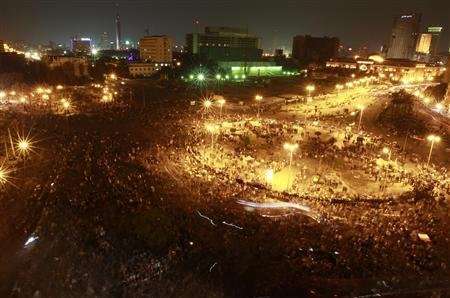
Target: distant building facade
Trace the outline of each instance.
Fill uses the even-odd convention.
[[[47,63],[49,67],[53,69],[58,67],[65,68],[69,68],[73,69],[73,74],[77,77],[88,76],[88,61],[86,57],[80,57],[60,55],[53,56],[48,56],[44,57],[44,61]]]
[[[406,59],[413,60],[415,52],[417,43],[419,37],[421,18],[421,14],[414,13],[410,14],[400,15],[395,17],[392,31],[390,38],[389,45],[386,58],[399,59]]]
[[[425,79],[438,77],[444,73],[445,68],[432,65],[425,63],[410,60],[390,59],[378,62],[371,59],[360,59],[338,58],[330,60],[326,64],[327,68],[344,69],[354,72],[358,71],[377,74],[378,75],[383,74],[399,81],[404,79],[418,82]]]
[[[172,51],[173,41],[170,37],[163,35],[159,36],[146,36],[140,39],[139,44],[140,58],[144,61],[148,61],[162,63],[172,63]]]
[[[111,49],[111,47],[108,34],[107,32],[103,32],[100,37],[100,41],[99,48],[102,50],[107,50]]]
[[[416,50],[417,53],[422,54],[426,54],[426,55],[430,54],[431,43],[432,39],[432,35],[427,33],[421,33],[418,39]]]
[[[186,48],[187,52],[195,55],[199,55],[209,60],[218,61],[257,61],[261,59],[263,50],[260,47],[260,39],[257,37],[250,34],[247,29],[227,27],[206,27],[204,33],[192,33],[186,35]]]
[[[338,38],[334,37],[314,37],[307,35],[298,35],[293,38],[292,57],[297,60],[301,62],[317,62],[322,63],[327,61],[333,58],[337,57],[339,49],[340,42]]]
[[[439,57],[439,49],[441,34],[443,27],[428,27],[426,32],[419,35],[419,36],[416,48],[416,60],[420,61],[429,62],[436,62]]]
[[[91,51],[91,39],[89,38],[73,38],[71,43],[72,47],[71,48],[72,52],[78,55],[89,55]]]
[[[134,63],[130,63],[128,66],[128,69],[131,77],[147,77],[152,75],[159,71],[163,67],[170,67],[172,63],[162,63],[142,62],[138,62]]]

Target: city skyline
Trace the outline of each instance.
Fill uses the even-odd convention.
[[[59,43],[68,44],[70,37],[77,35],[90,37],[98,44],[102,32],[107,32],[111,40],[115,33],[115,17],[117,10],[115,3],[119,4],[119,10],[122,26],[122,39],[139,40],[148,28],[151,34],[166,34],[173,37],[178,44],[185,44],[185,34],[195,31],[194,20],[200,20],[200,26],[219,25],[246,27],[253,33],[262,39],[262,46],[265,50],[281,47],[285,47],[290,50],[293,35],[308,34],[315,36],[335,36],[341,39],[342,44],[354,47],[365,45],[374,50],[387,43],[392,27],[394,16],[401,13],[420,12],[423,16],[421,29],[435,25],[444,26],[444,31],[440,51],[446,50],[449,46],[449,20],[445,8],[450,5],[442,0],[429,1],[398,1],[394,4],[387,1],[347,1],[347,5],[339,4],[324,0],[295,3],[291,0],[274,3],[262,1],[240,4],[236,1],[198,1],[192,5],[180,0],[172,1],[96,1],[78,1],[66,0],[57,2],[51,1],[8,1],[5,5],[0,32],[2,38],[9,40],[22,40],[40,44],[52,41]]]

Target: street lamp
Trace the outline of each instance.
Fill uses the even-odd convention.
[[[314,90],[315,92],[315,86],[313,85],[310,85],[306,86],[306,91],[308,92],[308,96],[310,99],[311,95],[311,94]]]
[[[21,156],[22,155],[24,158],[31,150],[32,152],[32,144],[31,140],[26,137],[20,137],[19,135],[19,137],[16,144],[17,150]]]
[[[217,131],[218,129],[216,125],[212,124],[209,124],[209,123],[205,125],[206,129],[211,135],[211,149],[213,149],[214,145],[214,135]]]
[[[63,98],[62,100],[61,98],[61,101],[62,109],[67,112],[71,107],[71,102],[68,100]]]
[[[343,89],[344,87],[344,86],[340,84],[336,84],[335,88],[339,94],[339,91]]]
[[[439,143],[441,141],[441,137],[436,135],[429,135],[427,138],[428,141],[431,142],[430,150],[429,153],[427,162],[427,166],[429,165],[433,148],[435,143]]]
[[[203,106],[207,109],[209,109],[212,105],[212,101],[208,99],[207,99],[203,102]]]
[[[291,174],[291,168],[293,156],[293,153],[298,149],[299,145],[296,143],[285,143],[283,146],[283,148],[289,152],[289,160],[288,177],[288,181],[287,185],[289,185],[290,178]]]
[[[435,105],[435,109],[439,112],[443,112],[441,111],[445,108],[444,107],[442,103],[438,103]]]
[[[382,153],[388,156],[388,161],[392,160],[391,159],[391,153],[392,153],[390,149],[386,147],[385,146],[382,150]]]
[[[2,165],[0,167],[0,185],[3,185],[7,183],[9,178],[9,173],[10,171]]]
[[[204,81],[205,79],[205,75],[201,73],[197,75],[197,80],[200,81]]]
[[[219,104],[220,110],[219,117],[221,120],[222,116],[222,112],[223,106],[224,106],[226,102],[225,99],[222,98],[217,101],[217,103]]]
[[[360,114],[358,126],[358,132],[360,131],[362,120],[363,112],[365,108],[364,106],[360,106],[360,108],[359,106]]]
[[[257,112],[257,116],[259,119],[260,111],[260,103],[263,99],[263,96],[258,94],[255,97],[255,101],[257,101],[258,105]]]

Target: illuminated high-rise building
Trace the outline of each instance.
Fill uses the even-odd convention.
[[[140,58],[144,61],[160,62],[171,63],[172,61],[172,51],[173,41],[170,37],[162,35],[163,36],[146,36],[140,39],[139,44]]]
[[[387,58],[402,59],[413,59],[415,53],[417,42],[419,35],[420,26],[421,18],[421,14],[413,13],[412,14],[408,14],[397,16],[394,21],[392,32],[390,39],[389,46],[387,53]]]
[[[437,26],[431,26],[427,28],[427,34],[431,35],[430,54],[433,57],[439,54],[439,50],[441,36],[443,29],[443,27]]]
[[[420,61],[427,62],[436,62],[438,59],[440,38],[443,27],[434,26],[432,27],[428,27],[426,32],[421,34],[419,36],[416,48],[416,59]]]
[[[73,38],[72,41],[72,46],[71,48],[72,52],[78,55],[87,55],[91,53],[91,39],[89,38]]]
[[[101,50],[106,50],[110,49],[109,37],[107,32],[103,32],[100,37],[100,42],[99,46]]]
[[[430,50],[432,39],[432,35],[427,33],[422,33],[418,39],[416,50],[417,53],[424,54],[430,54]]]

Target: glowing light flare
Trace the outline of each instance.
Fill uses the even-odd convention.
[[[203,106],[205,109],[209,109],[212,105],[213,104],[211,100],[207,99],[203,101]]]
[[[199,73],[196,78],[198,81],[204,81],[206,78],[204,74],[200,73]]]
[[[72,105],[70,101],[66,99],[61,99],[61,103],[62,107],[64,110],[68,110],[70,109]]]
[[[263,96],[261,95],[256,95],[255,98],[255,100],[259,102],[263,100]]]
[[[10,176],[11,171],[3,165],[1,165],[0,168],[0,185],[4,185],[9,182]]]
[[[296,143],[284,143],[283,148],[288,151],[290,152],[294,152],[298,149],[299,145]]]
[[[427,135],[427,140],[431,142],[438,143],[441,141],[441,137],[436,135],[429,135],[428,137]]]
[[[29,142],[26,140],[20,140],[17,145],[17,147],[20,151],[25,152],[27,152],[30,146]]]
[[[439,112],[441,112],[444,108],[443,104],[442,103],[438,103],[435,105],[435,109]]]
[[[314,89],[316,89],[314,85],[310,85],[306,86],[306,91],[308,91],[310,93],[314,91],[316,90]]]

